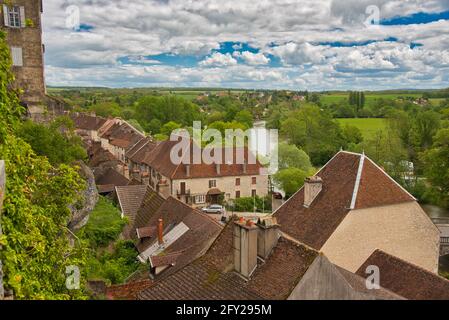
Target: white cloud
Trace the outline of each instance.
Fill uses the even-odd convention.
[[[46,73],[49,84],[128,86],[213,86],[221,84],[234,87],[277,88],[334,89],[364,86],[369,89],[389,87],[436,87],[449,86],[449,20],[425,24],[367,28],[363,25],[367,5],[378,5],[382,19],[419,12],[440,12],[449,9],[449,0],[260,0],[256,5],[250,0],[231,1],[223,0],[45,0],[44,5],[44,41],[46,45]],[[163,54],[204,57],[198,66],[189,67],[161,65],[147,56]],[[65,8],[69,5],[80,6],[81,23],[94,26],[90,32],[74,33],[65,27]],[[370,40],[378,41],[367,46],[345,47],[318,45],[324,42],[361,42]],[[235,54],[214,52],[225,41],[235,42]],[[257,53],[241,51],[246,43],[261,50]],[[131,57],[131,61],[140,65],[123,65],[117,61],[124,57]],[[282,67],[270,67],[270,54],[282,63]],[[419,43],[424,47],[410,49],[410,42]],[[398,38],[398,42],[383,42],[390,37]]]
[[[232,66],[237,65],[237,60],[232,57],[230,53],[223,54],[219,52],[215,52],[210,56],[208,57],[204,60],[199,63],[200,66],[207,67],[221,67]]]
[[[233,53],[233,57],[237,58],[241,58],[244,62],[250,65],[267,65],[270,61],[271,60],[262,53],[253,53],[249,51],[240,52],[236,51]]]

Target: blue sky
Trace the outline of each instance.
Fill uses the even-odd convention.
[[[293,89],[302,90],[416,88],[432,88],[449,87],[449,0],[435,0],[321,0],[280,0],[264,1],[255,6],[252,1],[186,0],[136,0],[132,2],[121,0],[45,0],[44,5],[44,40],[46,44],[46,77],[49,85],[130,87],[219,87]],[[79,29],[70,28],[67,10],[69,6],[79,9]]]

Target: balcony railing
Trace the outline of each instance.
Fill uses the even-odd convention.
[[[191,194],[191,193],[190,189],[186,189],[188,190],[177,190],[177,195],[180,196],[187,196]]]

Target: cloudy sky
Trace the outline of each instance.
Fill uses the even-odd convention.
[[[264,88],[308,90],[354,89],[429,88],[449,87],[449,0],[235,0],[44,0],[44,41],[46,45],[46,76],[48,85],[130,87],[205,87]]]

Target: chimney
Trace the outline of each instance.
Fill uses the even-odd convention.
[[[167,181],[168,180],[162,179],[161,179],[158,184],[157,190],[163,197],[167,198],[171,195],[170,186]]]
[[[314,200],[322,190],[322,186],[323,182],[321,178],[317,176],[312,177],[308,178],[305,180],[304,189],[304,207],[309,208],[312,203]]]
[[[251,275],[257,267],[257,247],[258,227],[250,220],[246,221],[243,219],[234,222],[234,235],[233,239],[234,255],[234,270],[240,273],[244,278],[249,279]]]
[[[259,228],[257,244],[257,255],[263,259],[267,259],[276,245],[279,239],[280,235],[279,230],[279,226],[276,218],[269,216],[271,217],[265,217],[259,219],[257,224]]]
[[[158,222],[158,242],[159,246],[162,246],[164,244],[163,235],[163,219],[159,219]]]
[[[186,176],[189,177],[190,177],[190,164],[186,164],[185,169],[186,167]]]
[[[221,168],[220,164],[216,164],[216,171],[217,175],[221,175]]]
[[[245,162],[243,164],[243,173],[246,174],[247,172],[247,164],[245,159]]]

